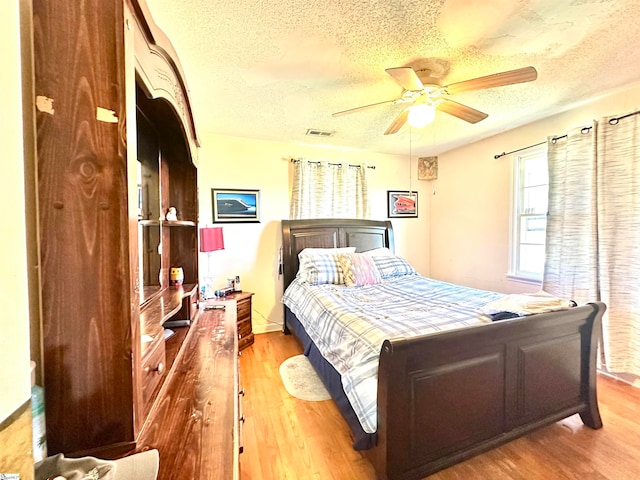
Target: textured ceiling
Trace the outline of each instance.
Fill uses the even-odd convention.
[[[181,59],[189,87],[198,131],[262,139],[405,154],[411,139],[413,154],[435,154],[562,111],[611,91],[640,82],[640,42],[637,31],[640,19],[637,0],[442,0],[436,1],[262,0],[146,0],[156,22],[170,38]],[[434,124],[419,130],[406,125],[395,135],[382,135],[404,106],[389,104],[334,118],[331,113],[399,97],[403,89],[386,73],[384,68],[406,66],[429,68],[442,85],[531,65],[539,71],[537,81],[459,94],[450,98],[489,114],[488,118],[474,125],[438,111]],[[335,132],[333,137],[320,138],[304,135],[309,128]]]

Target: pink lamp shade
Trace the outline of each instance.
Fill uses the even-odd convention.
[[[224,249],[224,241],[222,227],[207,227],[200,229],[200,252],[210,252]]]

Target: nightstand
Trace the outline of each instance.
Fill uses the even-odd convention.
[[[255,293],[243,291],[230,294],[216,299],[221,301],[230,300],[236,301],[237,317],[238,346],[240,351],[254,343],[254,335],[252,331],[252,297]]]

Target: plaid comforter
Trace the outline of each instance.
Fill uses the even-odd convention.
[[[343,387],[365,432],[374,433],[377,427],[377,377],[379,353],[385,339],[408,337],[453,329],[486,322],[486,318],[479,314],[481,307],[500,298],[503,294],[474,289],[438,281],[417,275],[405,275],[385,280],[375,285],[352,287],[331,284],[311,285],[296,278],[285,292],[282,300],[297,317],[323,355],[341,375]]]

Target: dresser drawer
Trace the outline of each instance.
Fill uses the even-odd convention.
[[[163,338],[151,352],[143,358],[141,373],[143,401],[145,416],[149,411],[152,404],[157,388],[161,384],[166,372],[166,362],[165,343]]]

